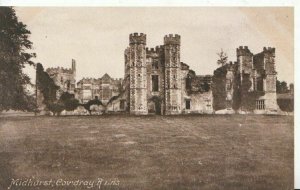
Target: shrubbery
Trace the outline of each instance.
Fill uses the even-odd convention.
[[[92,105],[98,105],[96,106],[103,105],[101,101],[97,98],[96,98],[92,100],[90,100],[85,104],[83,104],[83,106],[89,113],[90,115],[92,111],[91,108]]]
[[[295,111],[294,110],[294,99],[277,99],[277,103],[279,107],[282,111],[291,112]]]
[[[49,103],[47,106],[47,107],[49,110],[50,111],[54,114],[52,115],[56,115],[59,116],[61,113],[65,108],[64,104],[62,102],[58,101],[58,102]]]

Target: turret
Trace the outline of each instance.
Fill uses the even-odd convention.
[[[129,41],[130,45],[135,44],[142,44],[146,45],[146,34],[140,33],[141,34],[136,33],[132,33],[134,34],[130,34],[129,39]]]
[[[164,51],[165,58],[164,56],[165,64],[165,78],[164,82],[165,90],[165,114],[169,115],[172,114],[179,114],[181,111],[181,99],[182,101],[181,92],[181,73],[180,50],[180,36],[176,34],[175,35],[171,34],[164,36]]]
[[[252,72],[253,66],[253,54],[248,48],[248,46],[240,46],[240,47],[236,49],[237,56],[237,60],[239,69],[238,69],[240,73],[250,74]],[[242,74],[241,76],[241,80],[243,78]]]
[[[73,73],[76,73],[76,63],[75,59],[72,59],[72,69]]]
[[[237,55],[238,56],[253,56],[253,55],[249,49],[248,50],[248,46],[243,46],[245,47],[242,46],[238,46],[240,47],[236,49]]]
[[[268,47],[264,47],[263,50],[263,52],[275,53],[275,48],[270,47],[266,48]]]
[[[130,91],[130,99],[129,97],[130,104],[129,102],[130,107],[129,109],[131,114],[146,114],[148,113],[147,102],[147,94],[146,81],[147,77],[146,64],[146,34],[140,33],[141,34],[135,33],[132,34],[130,34],[129,39],[129,43],[130,45],[128,51],[130,52],[129,55],[129,60],[127,56],[127,58],[129,61],[129,75],[130,85],[129,83]]]
[[[180,41],[181,41],[180,35],[176,34],[173,36],[173,34],[168,34],[170,35],[165,35],[164,40],[164,44],[167,45],[180,45]]]

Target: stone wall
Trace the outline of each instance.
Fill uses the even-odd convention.
[[[225,90],[224,95],[226,92],[226,101],[230,99],[235,93],[235,98],[233,101],[237,102],[237,108],[234,109],[242,109],[238,106],[240,101],[243,105],[243,103],[248,102],[246,103],[253,102],[255,108],[255,113],[265,113],[274,112],[278,109],[276,101],[276,77],[277,73],[275,69],[275,48],[263,48],[263,51],[255,55],[253,55],[247,46],[240,46],[237,50],[237,62],[232,66],[238,69],[229,70],[229,64],[215,70],[214,74],[215,82],[214,86],[218,86],[218,88],[214,89],[214,103],[218,105],[214,107],[226,107],[222,105],[224,102],[218,98],[215,94],[219,94],[220,97],[224,97],[220,94],[224,85]],[[236,89],[229,88],[232,79],[234,79],[232,84],[241,84],[237,86],[236,85]],[[250,99],[244,99],[247,97],[253,99],[254,97],[253,101],[248,100]],[[250,84],[250,87],[245,87]],[[249,84],[247,82],[249,79]]]
[[[238,69],[240,73],[245,72],[243,73],[250,74],[252,72],[253,66],[253,55],[250,50],[249,50],[247,46],[240,46],[240,47],[236,49],[237,57],[237,62],[239,66],[239,69]]]
[[[60,97],[63,92],[68,92],[72,94],[76,93],[75,92],[76,82],[76,65],[75,60],[72,60],[72,67],[69,69],[64,68],[60,67],[54,68],[48,68],[46,71],[49,75],[54,81],[56,85],[60,87],[60,88],[57,92],[57,99]]]
[[[135,33],[130,35],[129,39],[130,43],[130,59],[129,57],[130,65],[130,113],[135,114],[146,114],[148,113],[147,102],[147,82],[146,59],[146,48],[145,50],[146,42],[146,35],[142,33],[141,34]]]
[[[182,110],[181,104],[182,106],[181,89],[182,91],[181,80],[182,78],[181,73],[180,50],[180,37],[181,36],[177,35],[174,36],[170,34],[170,35],[164,37],[165,55],[165,110],[165,115],[180,114]]]

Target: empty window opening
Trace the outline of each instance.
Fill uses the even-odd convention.
[[[152,91],[157,92],[159,89],[159,82],[158,75],[152,75]]]
[[[124,110],[125,106],[125,100],[120,100],[120,109],[123,110]]]
[[[186,109],[189,110],[190,109],[190,105],[191,101],[190,100],[186,100]]]

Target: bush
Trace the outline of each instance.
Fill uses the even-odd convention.
[[[74,94],[71,94],[67,92],[65,92],[61,95],[60,100],[60,102],[62,102],[66,111],[72,111],[76,109],[79,105],[79,100],[75,99],[75,98]]]
[[[279,107],[282,111],[291,112],[295,111],[294,110],[294,99],[277,99],[277,103]]]
[[[79,105],[79,100],[78,100],[74,98],[72,99],[66,100],[64,103],[64,104],[66,111],[72,111],[76,109]]]
[[[91,113],[92,110],[90,109],[91,105],[99,105],[97,106],[102,105],[104,104],[100,101],[100,100],[96,98],[97,99],[90,100],[85,104],[83,104],[83,106],[89,113],[90,115]]]
[[[49,103],[47,106],[47,107],[49,110],[50,111],[54,114],[52,115],[55,115],[59,116],[60,114],[65,108],[64,104],[61,102],[56,102],[52,103]]]

